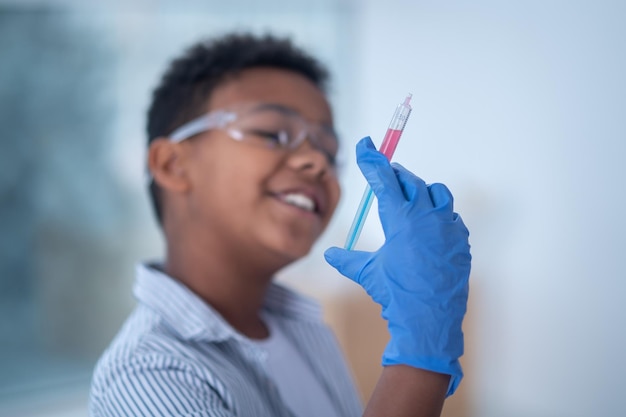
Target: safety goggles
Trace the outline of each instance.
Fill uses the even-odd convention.
[[[307,139],[313,148],[323,153],[332,167],[336,167],[336,156],[338,149],[338,138],[332,126],[311,123],[303,118],[299,113],[292,109],[278,104],[265,103],[242,106],[233,110],[216,110],[192,120],[179,127],[170,134],[169,139],[174,142],[180,142],[207,131],[214,130],[220,130],[225,132],[234,140],[278,150],[295,150]]]

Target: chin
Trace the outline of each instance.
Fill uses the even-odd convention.
[[[314,241],[312,242],[301,240],[297,241],[289,240],[277,242],[272,246],[274,254],[275,252],[285,262],[285,266],[298,260],[308,255],[312,249]]]
[[[289,263],[297,261],[302,258],[308,255],[312,249],[312,245],[308,245],[305,247],[298,247],[292,246],[283,251],[285,258],[289,260]]]
[[[291,228],[273,228],[270,230],[267,229],[256,232],[256,241],[259,248],[263,248],[264,251],[277,262],[284,266],[296,261],[308,255],[312,249],[319,236],[316,230],[306,230]]]

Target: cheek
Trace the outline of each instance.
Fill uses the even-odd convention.
[[[230,198],[233,204],[237,210],[256,209],[259,202],[265,195],[268,189],[268,183],[272,177],[275,171],[275,163],[273,159],[268,157],[262,153],[254,152],[242,152],[241,154],[232,156],[230,159],[225,158],[216,163],[215,173],[216,177],[212,182],[215,186],[220,188],[220,196]]]
[[[273,164],[272,154],[265,149],[258,148],[223,137],[206,138],[213,142],[198,150],[196,159],[199,176],[211,176],[205,179],[218,187],[228,189],[235,193],[239,191],[238,187],[244,187],[248,184],[261,182],[266,175],[271,171]]]

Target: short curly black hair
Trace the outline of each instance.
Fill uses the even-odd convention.
[[[258,67],[270,67],[289,70],[302,75],[311,81],[321,90],[326,92],[329,75],[328,71],[322,63],[300,48],[295,46],[289,38],[280,38],[273,35],[255,35],[248,33],[232,33],[216,38],[199,42],[188,49],[179,57],[173,60],[153,93],[152,100],[147,116],[148,147],[155,138],[168,136],[178,127],[206,111],[206,105],[215,88],[228,79],[246,69]],[[151,181],[149,187],[150,198],[159,224],[162,224],[161,192],[155,181]]]

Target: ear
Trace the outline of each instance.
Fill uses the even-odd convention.
[[[148,151],[148,167],[154,180],[161,188],[175,192],[183,192],[188,190],[190,185],[184,163],[185,158],[180,145],[171,141],[166,138],[157,138],[151,142]]]

